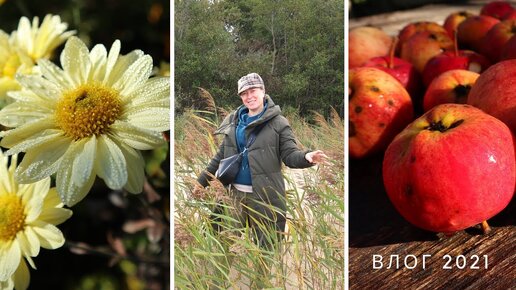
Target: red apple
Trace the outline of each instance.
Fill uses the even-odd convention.
[[[479,76],[480,74],[466,70],[459,69],[455,70],[450,70],[441,74],[435,78],[427,89],[423,99],[423,107],[425,112],[440,104],[449,103],[458,103],[462,104],[466,103],[469,92],[471,88]]]
[[[418,72],[422,73],[427,61],[444,50],[449,50],[453,49],[453,42],[450,38],[447,33],[443,32],[440,33],[436,32],[420,31],[411,36],[401,47],[401,58],[406,60],[413,64],[413,65]]]
[[[387,73],[379,69],[370,67],[360,67],[349,71],[349,148],[349,153],[352,158],[361,158],[374,153],[385,149],[395,135],[399,133],[413,118],[413,109],[411,99],[408,93],[398,80]]]
[[[482,42],[482,39],[487,32],[496,24],[500,22],[500,20],[486,15],[470,16],[458,25],[457,30],[457,36],[459,44],[461,48],[471,49],[479,53]]]
[[[352,29],[349,33],[348,37],[349,61],[349,69],[361,66],[371,58],[379,56],[384,56],[388,54],[392,39],[383,31],[378,28],[365,26]]]
[[[500,56],[500,60],[516,59],[516,36],[512,36],[505,44],[502,48],[501,54]]]
[[[491,62],[483,56],[473,51],[467,50],[460,50],[456,51],[447,51],[437,55],[430,59],[425,66],[423,73],[423,84],[428,87],[434,78],[447,71],[456,69],[467,70],[478,73],[482,72],[490,66]]]
[[[445,51],[435,56],[428,61],[423,71],[423,84],[428,87],[434,78],[446,71],[457,69],[467,70],[479,73],[483,71],[491,65],[490,61],[483,56],[473,51],[467,50],[459,50],[458,47],[457,34],[456,32],[453,39],[454,41],[454,47],[453,51]]]
[[[432,109],[406,127],[392,142],[386,150],[383,162],[383,180],[388,196],[400,214],[408,221],[418,227],[435,232],[452,233],[484,222],[500,212],[509,204],[515,189],[516,169],[513,139],[511,132],[504,123],[474,107],[462,104],[443,104]]]
[[[402,28],[398,34],[398,38],[399,40],[398,45],[396,49],[397,53],[399,53],[402,46],[411,36],[418,32],[424,31],[440,33],[445,33],[446,31],[444,27],[435,22],[423,21],[413,22],[406,25]]]
[[[499,62],[493,65],[481,74],[472,88],[468,97],[468,104],[472,105],[497,118],[504,122],[513,132],[516,132],[516,60],[511,59]]]
[[[421,82],[419,74],[410,62],[394,56],[397,39],[395,38],[393,42],[388,56],[375,57],[371,59],[362,66],[367,67],[374,67],[384,71],[388,73],[399,81],[404,87],[412,98],[413,97],[418,94],[421,88]]]
[[[452,39],[455,37],[455,33],[459,24],[465,20],[467,18],[474,15],[473,13],[466,11],[458,11],[460,12],[455,12],[448,15],[444,22],[443,26],[444,28]]]
[[[498,19],[502,19],[502,17],[514,10],[514,9],[511,4],[506,1],[493,1],[486,4],[481,8],[480,15],[485,15],[493,17]]]
[[[502,16],[501,20],[514,19],[516,19],[516,9],[514,9],[510,11],[503,16]]]
[[[493,26],[487,33],[483,38],[481,42],[480,52],[487,57],[493,62],[499,61],[501,56],[503,47],[512,36],[516,34],[516,19],[508,19],[500,22]]]

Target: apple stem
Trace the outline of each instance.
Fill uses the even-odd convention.
[[[398,37],[394,35],[391,46],[389,53],[389,59],[388,66],[389,68],[393,68],[394,64],[394,56],[396,48],[398,41]]]
[[[485,219],[483,222],[482,220],[481,227],[482,225],[482,230],[484,234],[488,234],[491,230],[490,226],[489,225]]]
[[[454,29],[454,52],[456,57],[459,56],[458,40],[457,39],[458,30],[456,29]]]

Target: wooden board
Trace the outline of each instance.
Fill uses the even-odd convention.
[[[349,19],[349,29],[361,26],[374,26],[380,28],[390,35],[397,35],[400,30],[408,23],[419,21],[431,21],[436,22],[442,25],[446,17],[453,12],[464,11],[469,11],[478,15],[482,6],[489,1],[459,1],[460,4],[433,4],[427,5],[414,9],[393,12],[358,18]],[[514,0],[508,1],[514,6],[516,6],[516,1]],[[449,2],[453,3],[454,1]]]
[[[491,233],[484,235],[479,227],[459,232],[450,237],[421,230],[408,223],[398,214],[388,198],[383,187],[381,171],[382,156],[378,155],[361,161],[351,160],[349,167],[349,209],[349,281],[350,289],[516,289],[516,199],[501,213],[489,221],[492,229]],[[373,254],[382,256],[383,268],[374,269]],[[392,266],[388,270],[390,255],[399,255],[399,267]],[[425,270],[422,264],[423,255],[431,255],[425,259]],[[417,266],[414,267],[415,260],[413,256],[417,257]],[[445,266],[454,266],[445,270]],[[444,256],[450,254],[450,259]],[[487,258],[487,267],[484,266]]]
[[[387,197],[383,184],[381,171],[382,153],[364,160],[350,160],[349,165],[349,281],[350,289],[516,289],[516,197],[504,211],[489,221],[493,231],[486,235],[482,234],[479,226],[457,233],[450,237],[421,230],[406,222],[395,209]],[[350,28],[365,25],[378,26],[391,35],[396,35],[403,26],[410,22],[425,20],[442,23],[447,15],[454,11],[467,10],[478,13],[482,4],[488,1],[473,1],[459,6],[445,5],[429,5],[417,9],[397,12],[350,20]],[[373,264],[374,255],[381,256],[383,265],[382,269],[374,269],[379,263]],[[391,254],[399,257],[399,268],[394,264],[388,269]],[[425,269],[423,269],[423,255],[425,255]],[[418,264],[413,268],[416,258]],[[453,269],[445,269],[450,265]],[[487,258],[487,268],[485,264]]]

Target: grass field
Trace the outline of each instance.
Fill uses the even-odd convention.
[[[221,231],[213,231],[213,209],[219,204],[227,207],[225,188],[215,180],[201,195],[192,196],[196,177],[205,167],[214,154],[221,139],[211,134],[227,113],[224,109],[218,108],[209,92],[201,91],[205,101],[204,110],[187,111],[175,118],[175,187],[174,238],[175,262],[174,284],[177,289],[344,289],[344,254],[343,250],[344,232],[344,122],[333,109],[328,119],[315,112],[310,116],[310,123],[298,116],[294,109],[286,109],[283,113],[288,118],[301,148],[321,149],[330,157],[328,163],[302,170],[285,168],[284,173],[287,186],[287,228],[284,241],[280,246],[267,250],[257,247],[250,237],[248,228],[235,226],[232,217],[223,213],[219,215]],[[269,239],[275,239],[277,235],[271,234]]]

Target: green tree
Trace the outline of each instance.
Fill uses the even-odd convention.
[[[227,65],[230,61],[233,54],[233,46],[231,34],[225,29],[221,7],[218,2],[208,1],[181,1],[175,0],[175,77],[176,107],[191,106],[194,102],[195,91],[197,87],[202,87],[210,91],[214,95],[229,95],[227,88],[229,84],[227,77],[229,69]]]
[[[258,72],[266,81],[266,90],[279,105],[296,107],[303,114],[311,110],[320,110],[332,106],[339,110],[343,107],[344,77],[344,3],[340,0],[321,1],[297,0],[227,0],[225,1],[176,1],[176,94],[182,105],[193,104],[183,100],[195,100],[195,87],[200,86],[211,92],[217,99],[219,106],[234,106],[239,104],[239,99],[235,98],[236,82],[239,77],[250,72]]]

